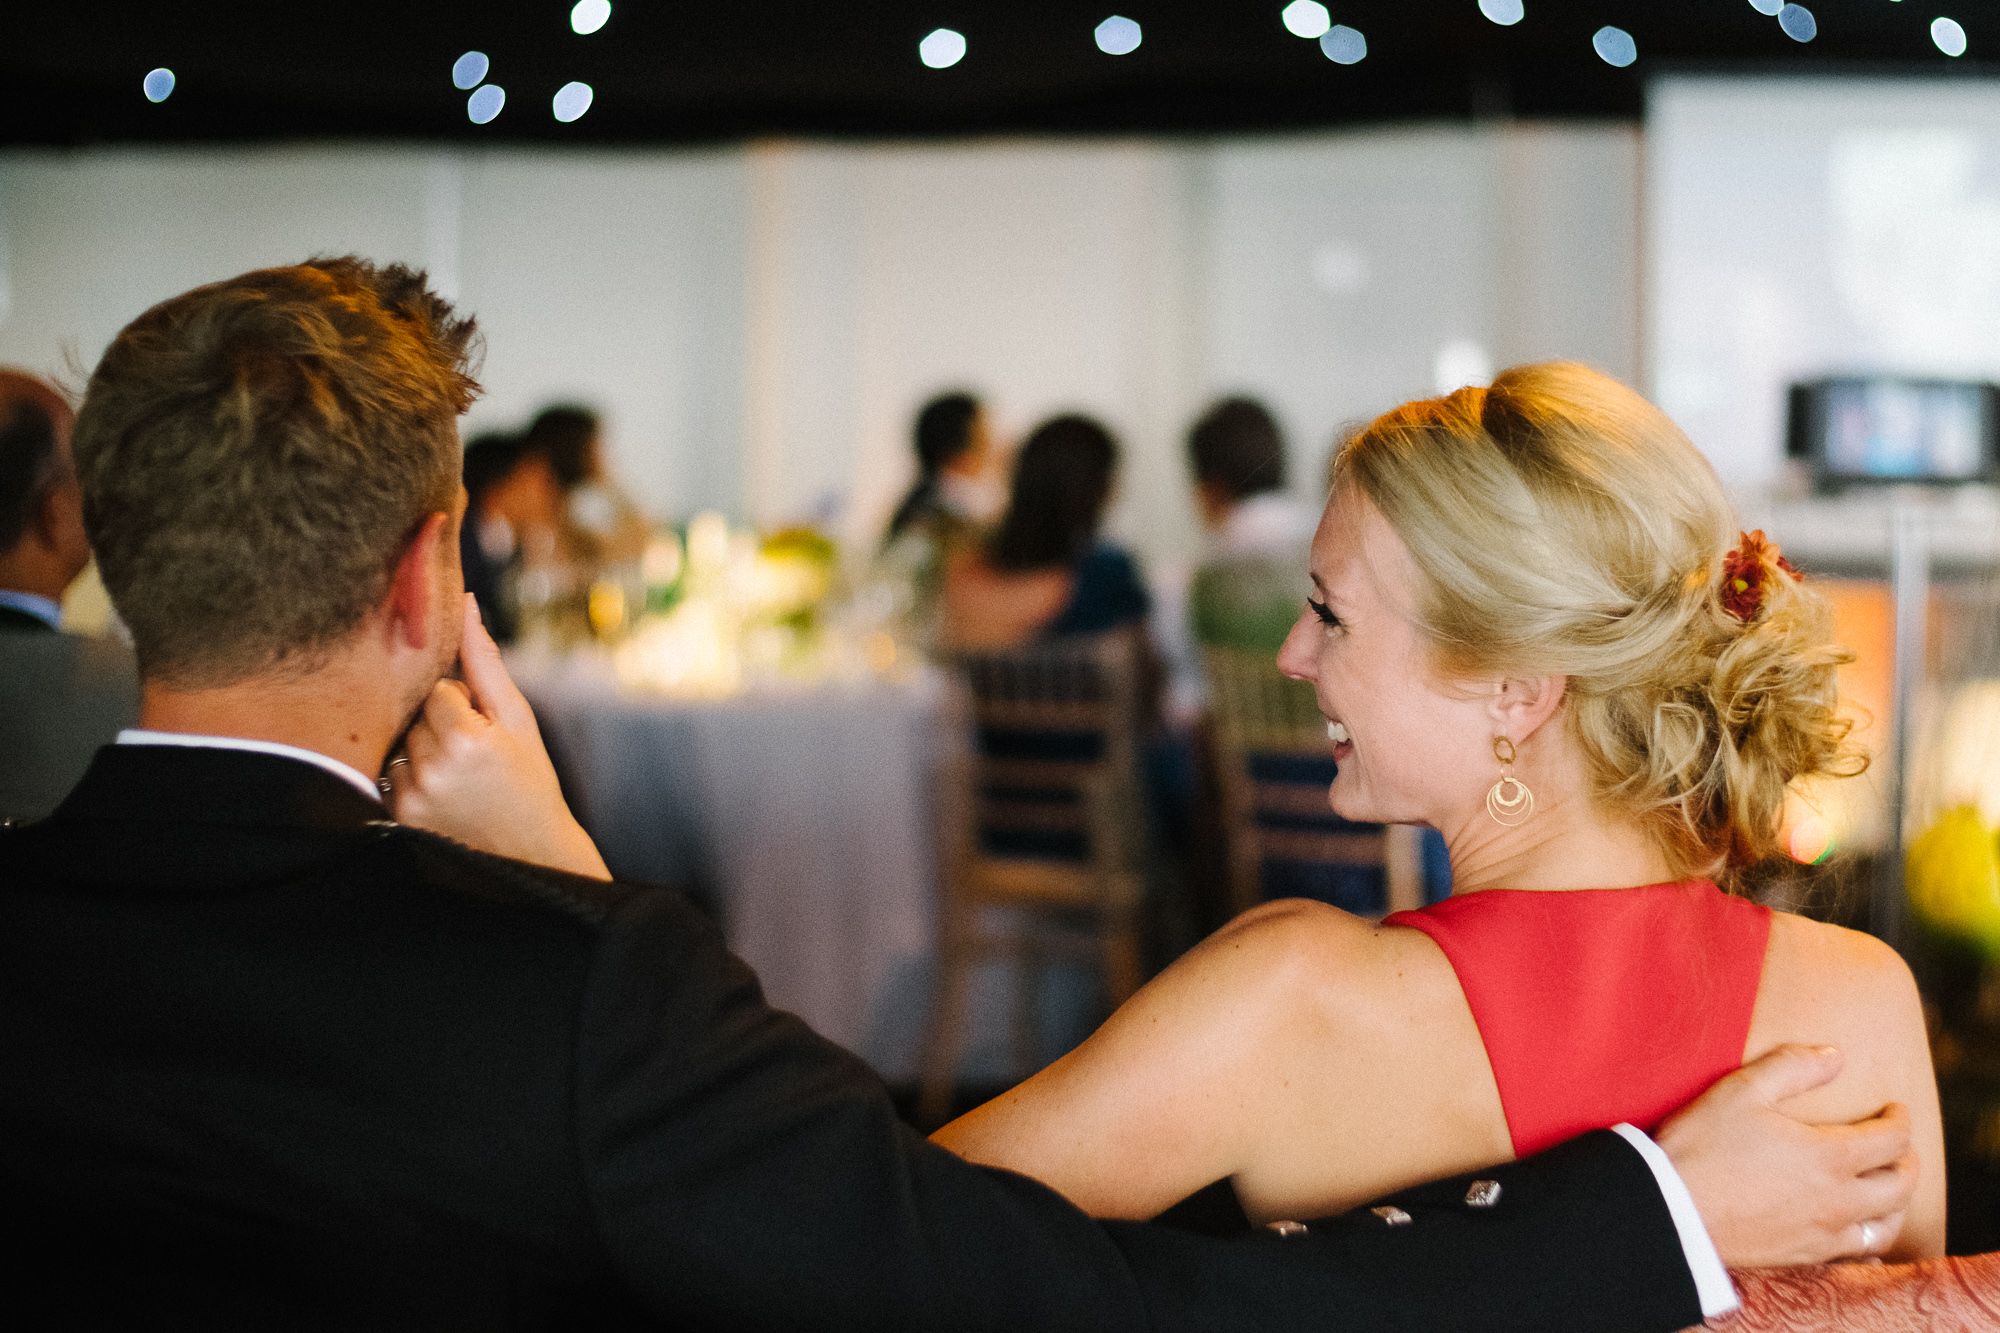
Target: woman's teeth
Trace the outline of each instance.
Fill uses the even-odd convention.
[[[1346,743],[1350,740],[1348,731],[1344,724],[1339,722],[1328,722],[1327,727],[1327,733],[1329,740],[1337,744]]]

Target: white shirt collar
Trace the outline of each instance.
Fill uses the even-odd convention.
[[[126,728],[117,733],[115,743],[121,745],[148,745],[227,749],[278,756],[314,765],[342,779],[379,804],[382,796],[377,785],[348,764],[315,751],[282,743],[243,738],[167,732],[138,728]]]
[[[53,628],[60,628],[61,610],[58,602],[39,595],[10,589],[0,589],[0,606],[9,607],[40,619]]]

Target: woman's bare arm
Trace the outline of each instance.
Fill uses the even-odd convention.
[[[1284,1011],[1285,965],[1275,939],[1253,928],[1232,926],[1205,941],[1140,990],[1083,1044],[1035,1076],[937,1131],[934,1140],[971,1161],[1017,1170],[1050,1185],[1096,1217],[1149,1218],[1202,1186],[1235,1173],[1263,1115],[1262,1094],[1272,1074],[1273,1021]]]
[[[1416,932],[1381,928],[1319,904],[1279,903],[1257,909],[1210,938],[1143,989],[1084,1044],[1046,1070],[937,1132],[936,1141],[975,1161],[1021,1171],[1049,1184],[1097,1216],[1147,1218],[1218,1178],[1233,1177],[1252,1216],[1323,1215],[1408,1185],[1511,1157],[1485,1057],[1447,964]],[[1463,1086],[1490,1090],[1490,1122],[1453,1113]],[[1428,997],[1440,997],[1464,1014],[1457,1040]]]

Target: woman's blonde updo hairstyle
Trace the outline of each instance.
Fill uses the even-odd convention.
[[[1566,676],[1565,722],[1583,752],[1598,801],[1636,816],[1652,831],[1680,873],[1721,878],[1777,851],[1779,817],[1787,786],[1801,776],[1858,774],[1866,760],[1847,744],[1851,723],[1836,713],[1835,668],[1852,657],[1834,643],[1825,600],[1763,556],[1761,608],[1750,621],[1738,620],[1722,604],[1723,561],[1739,539],[1736,518],[1710,465],[1664,414],[1628,387],[1580,364],[1552,362],[1509,368],[1487,388],[1467,387],[1443,398],[1407,403],[1376,420],[1346,441],[1334,464],[1334,487],[1352,486],[1373,503],[1411,551],[1422,583],[1416,613],[1443,679]]]

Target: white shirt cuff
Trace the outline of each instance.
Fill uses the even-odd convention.
[[[1712,1319],[1738,1309],[1741,1302],[1687,1188],[1665,1152],[1650,1137],[1629,1124],[1620,1123],[1611,1128],[1631,1143],[1651,1170],[1659,1186],[1680,1239],[1684,1255],[1694,1281],[1704,1319]]]

